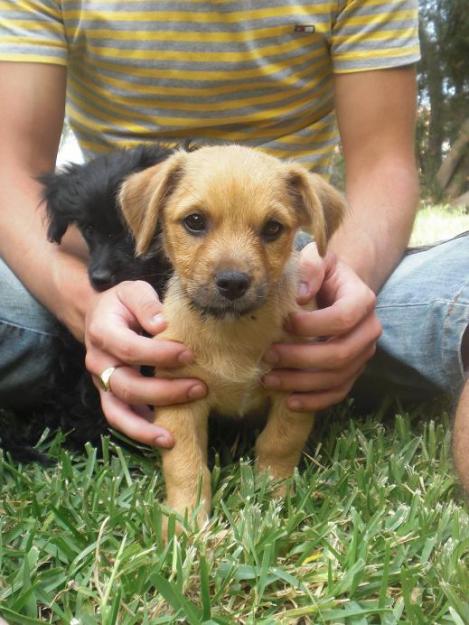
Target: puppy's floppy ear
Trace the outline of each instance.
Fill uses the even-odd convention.
[[[294,164],[288,166],[286,181],[288,192],[291,198],[296,212],[300,220],[300,225],[312,233],[314,237],[320,255],[324,257],[329,239],[340,224],[345,213],[346,207],[345,199],[336,189],[317,174],[310,173],[300,165]]]
[[[147,252],[156,231],[157,223],[166,202],[176,187],[183,174],[183,163],[186,155],[182,152],[178,152],[170,157],[165,161],[129,177],[124,182],[120,190],[119,199],[123,215],[135,240],[137,256]]]
[[[47,237],[50,242],[60,243],[67,229],[75,220],[70,210],[71,199],[68,187],[66,174],[58,174],[52,172],[39,177],[38,180],[43,185],[42,200],[45,204],[48,224],[47,233]]]

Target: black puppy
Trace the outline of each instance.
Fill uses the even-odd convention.
[[[48,239],[60,243],[68,227],[75,223],[86,242],[89,250],[88,272],[92,286],[100,292],[123,280],[140,279],[149,281],[161,298],[172,269],[159,249],[157,237],[150,253],[142,258],[135,258],[133,240],[122,219],[118,199],[119,188],[126,177],[163,161],[174,152],[157,144],[125,150],[119,150],[98,157],[83,165],[73,164],[67,165],[62,172],[45,174],[39,179],[44,186],[43,196],[48,222]],[[4,416],[0,414],[1,427],[0,444],[17,460],[25,462],[33,460],[45,461],[44,457],[31,448],[47,426],[51,430],[61,429],[68,432],[67,443],[74,448],[80,448],[87,440],[98,445],[101,434],[108,433],[107,424],[102,413],[98,393],[84,365],[85,349],[64,327],[56,344],[55,365],[43,393],[43,403],[5,422]]]
[[[47,234],[50,241],[60,243],[68,227],[73,224],[77,226],[87,244],[89,251],[88,271],[91,284],[96,290],[102,291],[126,279],[144,279],[151,283],[160,294],[169,277],[170,267],[166,258],[156,248],[149,257],[135,258],[133,240],[124,223],[118,203],[118,193],[123,180],[128,176],[163,161],[175,151],[156,144],[124,150],[119,150],[100,156],[85,164],[69,164],[62,171],[45,174],[39,178],[44,186],[43,197],[46,207],[49,224]]]

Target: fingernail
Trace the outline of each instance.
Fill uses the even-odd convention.
[[[265,385],[274,388],[278,388],[280,385],[280,378],[276,375],[270,374],[266,374],[268,375],[264,376],[263,381]]]
[[[191,352],[187,350],[183,352],[178,356],[178,361],[182,364],[190,364],[193,360],[193,356]]]
[[[206,393],[205,389],[202,385],[198,384],[193,386],[189,389],[187,394],[190,399],[196,399],[204,397]]]
[[[154,439],[156,446],[161,447],[167,447],[171,446],[171,442],[169,438],[165,435],[159,435]]]
[[[310,291],[310,287],[308,283],[306,282],[300,282],[298,288],[298,296],[301,297],[306,297],[309,295]]]
[[[152,323],[153,325],[158,327],[159,330],[161,330],[165,327],[166,327],[167,323],[163,315],[164,314],[158,313],[152,318]]]
[[[288,406],[293,410],[298,410],[302,408],[302,403],[299,399],[293,398],[289,398],[287,404],[288,402]]]
[[[269,362],[267,363],[273,364],[277,363],[279,360],[279,356],[278,354],[275,350],[271,349],[265,353],[264,357],[264,361]]]

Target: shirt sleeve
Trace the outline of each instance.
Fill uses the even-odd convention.
[[[0,60],[9,61],[49,63],[60,65],[67,65],[67,44],[62,17],[61,4],[55,0],[0,0]]]
[[[417,0],[339,0],[339,10],[332,27],[331,40],[331,54],[334,73],[346,73],[403,66],[415,63],[420,59],[420,52],[418,34],[418,9]]]

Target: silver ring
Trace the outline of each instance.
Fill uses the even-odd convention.
[[[112,366],[105,369],[98,377],[99,382],[102,389],[106,392],[110,392],[110,380],[112,375],[117,368],[123,365],[119,365],[115,366]]]

